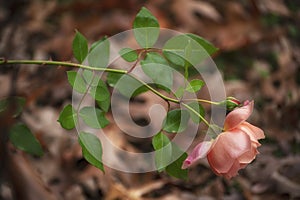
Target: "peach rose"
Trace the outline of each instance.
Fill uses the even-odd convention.
[[[224,124],[224,132],[218,135],[216,139],[210,141],[206,141],[202,142],[195,147],[191,153],[184,162],[182,168],[184,169],[189,167],[197,161],[202,158],[207,157],[209,163],[213,171],[218,175],[223,176],[229,179],[237,175],[239,170],[243,168],[248,164],[253,161],[258,153],[257,148],[260,144],[257,140],[264,138],[264,133],[261,129],[257,127],[252,125],[246,121],[252,113],[254,105],[253,101],[246,101],[243,106],[235,109],[226,116]]]

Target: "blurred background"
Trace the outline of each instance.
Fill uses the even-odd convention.
[[[20,119],[28,125],[44,147],[45,155],[41,158],[28,155],[8,146],[11,158],[9,169],[1,167],[0,199],[11,200],[16,193],[16,199],[62,199],[71,200],[98,199],[117,200],[184,199],[191,200],[202,199],[206,200],[219,199],[237,200],[242,199],[252,200],[267,199],[300,199],[300,41],[300,0],[229,0],[225,1],[207,0],[85,0],[0,0],[0,56],[9,59],[48,59],[64,61],[75,61],[72,55],[72,42],[76,28],[85,35],[91,44],[105,35],[110,36],[131,28],[135,16],[142,6],[147,7],[157,18],[161,27],[179,31],[196,33],[212,43],[221,50],[213,58],[224,77],[227,94],[241,100],[254,99],[256,104],[250,122],[265,130],[266,138],[262,142],[257,159],[232,180],[226,180],[213,174],[205,160],[190,170],[189,180],[185,181],[172,178],[163,173],[128,174],[107,168],[105,174],[85,162],[81,154],[81,149],[77,142],[76,133],[63,130],[57,122],[59,113],[65,104],[71,102],[72,90],[68,84],[65,71],[70,69],[60,67],[14,66],[0,66],[0,98],[6,97],[15,82],[17,94],[26,98],[26,107]],[[138,151],[144,145],[143,141],[129,139],[124,136],[112,137],[114,141],[124,147]],[[143,95],[141,101],[133,102],[133,106],[142,106],[152,101],[151,96]],[[5,134],[5,130],[13,122],[2,120],[0,124],[1,134]],[[112,124],[107,129],[112,136],[120,130]],[[17,76],[13,76],[16,68],[19,68]]]

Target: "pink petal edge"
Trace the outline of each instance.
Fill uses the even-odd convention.
[[[212,146],[214,140],[210,140],[212,141],[204,141],[195,146],[195,147],[183,163],[182,168],[183,169],[185,169],[189,167],[199,160],[205,157],[206,157]]]
[[[225,119],[224,126],[225,131],[227,131],[233,129],[240,124],[249,118],[249,117],[252,113],[254,106],[254,101],[249,101],[251,102],[246,101],[245,103],[244,101],[244,106],[237,108],[228,114]]]

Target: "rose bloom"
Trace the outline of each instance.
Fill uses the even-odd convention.
[[[243,168],[248,164],[253,161],[258,153],[257,148],[261,145],[257,140],[265,138],[264,133],[261,129],[257,127],[252,125],[246,121],[252,113],[254,105],[253,101],[246,101],[243,106],[235,109],[226,116],[224,124],[224,132],[218,135],[216,139],[210,141],[206,141],[202,142],[195,147],[191,153],[183,163],[182,168],[184,169],[189,167],[200,159],[206,157],[213,171],[218,175],[223,176],[229,179],[237,175],[239,170]]]

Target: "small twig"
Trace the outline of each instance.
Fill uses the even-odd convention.
[[[138,55],[138,58],[133,65],[128,71],[127,73],[131,73],[135,68],[137,65],[139,61],[140,63],[141,57],[142,59],[143,53],[146,51],[140,51]]]

